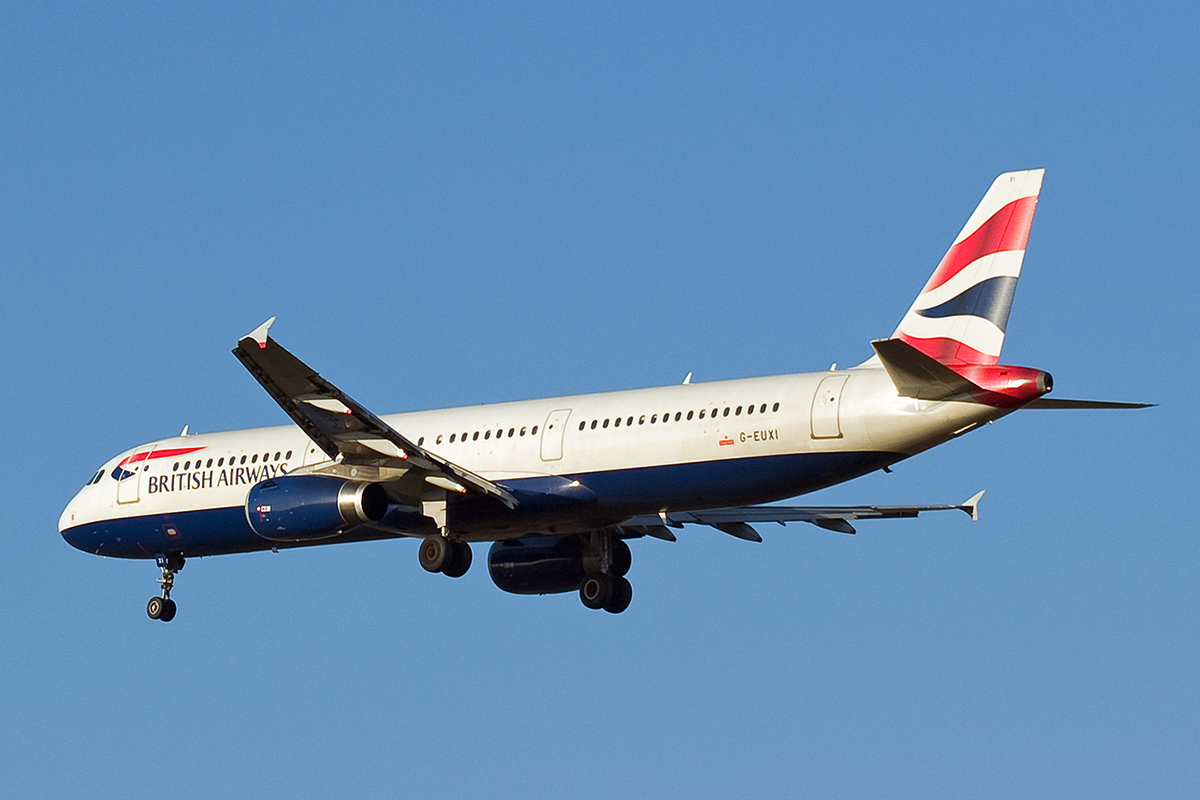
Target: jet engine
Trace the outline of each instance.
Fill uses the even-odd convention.
[[[301,542],[330,538],[349,528],[380,520],[388,511],[387,493],[380,484],[350,481],[335,477],[318,475],[280,476],[252,486],[246,501],[246,516],[251,527],[258,536],[272,541]]]
[[[600,571],[600,555],[592,549],[582,537],[573,535],[553,536],[532,535],[515,539],[495,542],[488,552],[488,571],[495,585],[503,591],[518,594],[546,594],[576,591],[586,575]],[[631,554],[628,546],[623,540],[612,538],[609,572],[616,577],[625,576],[631,564]]]

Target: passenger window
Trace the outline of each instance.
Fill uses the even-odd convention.
[[[490,430],[484,432],[484,438],[485,440],[490,439],[490,434],[491,436]]]
[[[777,401],[773,406],[772,409],[773,412],[778,412],[780,405]]]
[[[627,426],[633,424],[633,416],[629,416],[626,422]]]
[[[622,423],[622,418],[616,418],[615,420],[614,427],[620,427]]]
[[[473,433],[472,437],[472,441],[474,441],[478,440],[479,436],[479,432],[477,431]]]
[[[645,415],[641,415],[638,420],[638,424],[641,425],[645,424],[646,419]]]
[[[603,422],[602,424],[602,428],[607,428],[609,425],[610,421],[607,417]]]
[[[206,469],[212,467],[213,465],[213,461],[210,457],[210,459],[208,459],[206,465]]]
[[[742,413],[743,407],[741,406],[737,406],[735,412],[735,416],[740,416]],[[728,413],[728,409],[727,408],[726,413]]]
[[[699,412],[699,414],[698,418],[702,420],[705,418],[706,411],[702,408]],[[691,415],[689,411],[689,419]]]
[[[523,426],[520,430],[520,436],[522,436],[522,437],[526,435],[526,427]]]
[[[443,435],[438,435],[435,440],[435,445],[440,445],[442,442]]]
[[[218,467],[223,467],[224,463],[224,459],[223,457],[219,459],[218,460]]]
[[[659,415],[655,414],[651,416],[650,423],[654,425],[657,421]],[[666,416],[664,416],[664,421],[666,421]]]
[[[183,466],[184,471],[188,471],[190,468],[191,463],[192,462],[189,461],[185,462],[184,467]]]
[[[592,420],[590,424],[590,428],[594,430],[597,426],[598,421],[596,420]]]
[[[281,458],[281,453],[277,451],[274,455],[274,460],[278,462]]]
[[[538,430],[538,426],[534,425],[531,431],[531,435],[536,435]]]
[[[291,460],[290,459],[292,458],[293,452],[294,451],[288,450],[285,455],[285,459]]]
[[[514,436],[514,432],[515,430],[514,428],[510,428],[508,432],[508,437],[511,438]]]
[[[579,430],[582,431],[584,430],[586,426],[586,422],[582,420],[579,424]]]
[[[689,421],[693,419],[693,411],[689,410],[687,413],[686,418]]]
[[[453,433],[452,433],[449,438],[449,443],[455,443],[457,434]]]
[[[765,403],[763,403],[760,408],[759,411],[761,413],[765,413],[767,409],[767,407]]]
[[[748,415],[752,415],[755,411],[755,406],[752,404],[747,407],[747,413]]]
[[[245,464],[247,460],[247,456],[243,454],[240,458],[240,464]]]
[[[173,471],[178,471],[178,470],[180,466],[179,462],[175,462],[173,465]]]
[[[418,447],[423,446],[423,445],[425,438],[424,436],[418,438],[417,445]]]
[[[674,421],[680,421],[682,412],[676,412],[674,417]],[[689,412],[688,418],[690,419],[691,416]]]
[[[725,407],[723,412],[723,416],[727,417],[730,415],[730,411],[731,411],[730,407]]]
[[[251,463],[253,464],[257,463],[258,458],[258,454],[257,453],[252,455],[251,459]],[[185,471],[186,469],[186,463],[185,465]]]

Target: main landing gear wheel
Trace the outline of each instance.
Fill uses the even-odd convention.
[[[472,562],[472,551],[466,542],[450,540],[438,533],[425,538],[420,547],[419,560],[422,567],[432,573],[442,573],[455,578],[465,575]]]
[[[612,576],[602,573],[592,573],[585,576],[579,587],[580,601],[587,607],[593,609],[601,609],[612,600],[614,589],[614,580]]]
[[[419,562],[426,571],[433,573],[441,572],[452,557],[451,543],[447,538],[438,534],[426,537],[422,542],[419,553]]]
[[[451,546],[452,560],[442,568],[442,572],[450,578],[459,578],[466,574],[472,564],[472,552],[470,546],[464,541],[452,541]]]
[[[175,601],[170,599],[170,593],[173,587],[174,574],[183,568],[184,560],[183,556],[173,556],[157,555],[156,561],[162,572],[162,576],[158,581],[162,586],[162,592],[161,596],[151,598],[147,604],[147,613],[150,618],[167,622],[173,620],[176,615],[177,607]]]
[[[630,583],[625,577],[615,577],[613,580],[613,590],[611,598],[603,607],[604,610],[613,614],[619,614],[626,610],[631,603],[633,591]]]

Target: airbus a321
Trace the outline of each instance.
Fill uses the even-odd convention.
[[[61,513],[59,532],[71,546],[100,556],[157,560],[162,590],[146,604],[149,617],[169,622],[176,615],[173,580],[188,558],[388,538],[417,538],[420,564],[427,571],[459,578],[471,567],[473,542],[491,542],[487,568],[497,588],[519,594],[577,592],[586,607],[620,614],[632,601],[630,541],[649,536],[675,542],[677,530],[688,524],[706,525],[741,539],[761,542],[755,524],[806,522],[831,531],[853,534],[855,520],[914,516],[926,511],[959,509],[977,519],[978,494],[961,504],[841,507],[768,505],[882,469],[1023,408],[1117,408],[1143,405],[1050,399],[1052,376],[1041,370],[998,363],[1044,170],[1005,173],[995,180],[891,336],[871,343],[875,355],[854,368],[575,396],[376,416],[269,337],[271,319],[239,341],[233,353],[293,421],[284,426],[159,439],[125,451],[104,464]]]

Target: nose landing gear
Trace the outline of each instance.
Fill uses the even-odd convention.
[[[170,594],[173,584],[175,573],[183,568],[185,559],[181,556],[168,556],[160,554],[156,556],[156,563],[161,569],[163,576],[156,581],[162,585],[161,596],[152,597],[147,604],[147,613],[150,618],[168,622],[175,617],[177,608],[175,601],[170,599]]]

